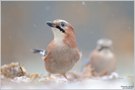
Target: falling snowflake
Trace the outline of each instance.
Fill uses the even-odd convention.
[[[85,1],[82,1],[82,5],[86,5]]]

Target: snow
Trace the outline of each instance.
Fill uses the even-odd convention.
[[[10,63],[12,64],[3,65],[1,68],[0,81],[1,79],[1,89],[133,89],[134,87],[134,77],[132,76],[124,76],[117,74],[119,73],[114,72],[110,75],[100,77],[90,76],[92,75],[87,76],[83,75],[86,73],[71,72],[67,72],[66,75],[67,78],[59,74],[51,74],[50,76],[46,75],[41,75],[37,73],[30,73],[23,67],[18,63]]]
[[[2,84],[1,88],[4,89],[122,89],[124,85],[125,86],[129,86],[133,88],[134,86],[133,87],[133,83],[128,77],[110,78],[112,79],[108,78],[104,79],[99,77],[97,78],[85,78],[73,80],[68,80],[61,76],[57,76],[59,75],[55,76],[54,76],[50,78],[50,77],[43,76],[37,79],[33,80],[32,80],[29,78],[25,76],[17,77],[16,77],[13,79],[3,79],[5,78],[1,76]]]

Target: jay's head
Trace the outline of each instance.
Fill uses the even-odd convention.
[[[48,20],[47,25],[51,27],[54,35],[54,38],[63,38],[68,35],[68,36],[73,35],[74,35],[74,31],[72,25],[66,21],[65,20],[57,19],[53,21],[49,21]]]
[[[112,41],[109,39],[101,39],[97,41],[97,49],[100,51],[106,49],[110,50],[112,47]]]

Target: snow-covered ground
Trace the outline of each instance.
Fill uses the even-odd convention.
[[[51,76],[45,75],[41,75],[37,73],[30,73],[23,67],[18,63],[10,63],[12,64],[3,65],[1,68],[0,78],[1,82],[1,89],[133,89],[134,87],[134,80],[133,76],[124,76],[117,74],[119,73],[114,72],[110,75],[101,77],[96,77],[90,75],[92,74],[85,75],[85,73],[81,72],[82,73],[74,72],[70,72],[66,73],[67,79],[63,76],[59,74],[51,74]]]
[[[61,76],[54,76],[50,78],[43,76],[37,78],[33,80],[30,78],[26,76],[16,77],[12,79],[8,79],[2,76],[1,77],[1,89],[132,89],[134,88],[133,77],[123,77],[111,78],[107,77],[93,78],[86,78],[76,79],[68,80]]]

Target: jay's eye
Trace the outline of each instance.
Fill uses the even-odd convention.
[[[63,22],[61,22],[61,26],[64,27],[66,24]]]

